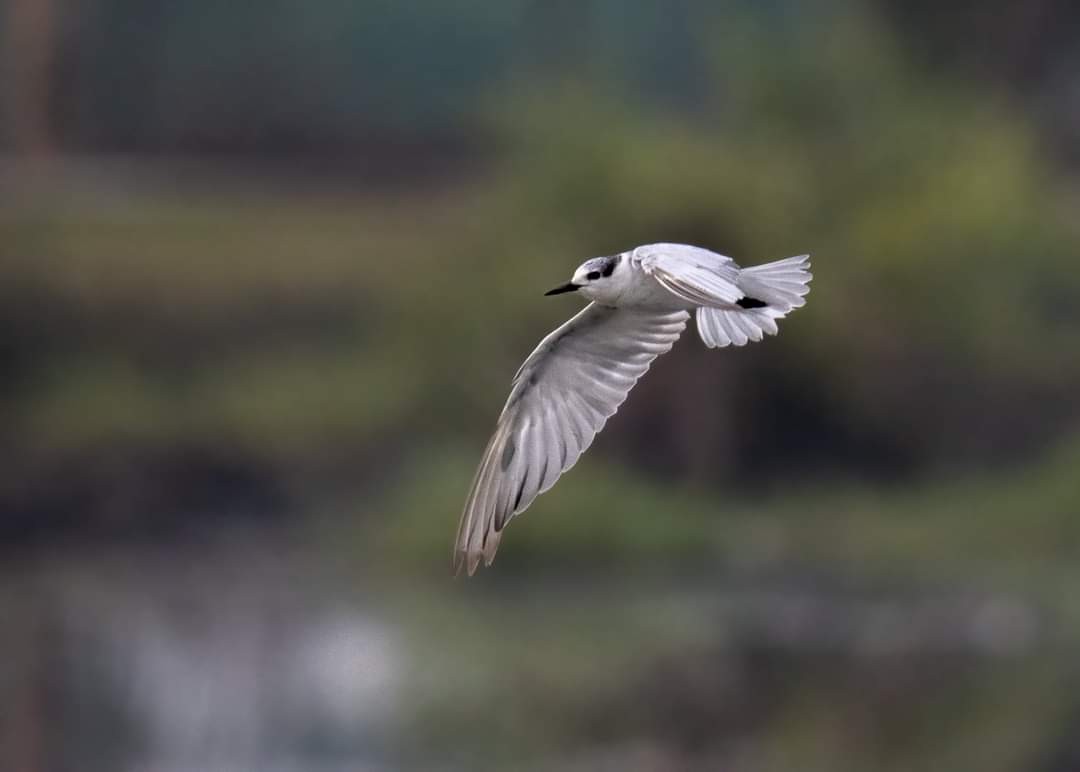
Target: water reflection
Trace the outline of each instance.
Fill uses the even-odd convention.
[[[103,768],[116,764],[129,769],[266,769],[292,758],[302,768],[377,762],[386,754],[386,735],[394,728],[407,661],[399,631],[371,608],[351,603],[341,589],[327,593],[316,568],[301,556],[276,566],[248,560],[242,573],[232,570],[240,556],[226,551],[201,557],[195,563],[149,558],[144,555],[115,556],[100,564],[44,569],[65,579],[40,586],[38,614],[44,619],[44,639],[56,644],[37,653],[41,666],[50,672],[47,700],[61,710],[49,730],[48,759],[64,766],[76,759],[95,759]],[[308,573],[310,585],[295,580]]]
[[[12,759],[42,759],[26,769],[232,770],[427,769],[556,769],[759,768],[747,759],[781,752],[798,725],[836,745],[835,753],[889,753],[897,725],[961,700],[1012,689],[1012,678],[1021,675],[1038,689],[1040,668],[1068,673],[1059,653],[1072,638],[1054,610],[1017,594],[907,586],[870,590],[815,576],[700,576],[661,583],[579,577],[537,588],[525,580],[484,583],[358,581],[302,553],[286,555],[245,545],[163,558],[131,550],[91,562],[56,559],[27,568],[13,585],[26,591],[17,627],[31,670],[15,712],[26,720]],[[827,728],[853,710],[863,717],[842,736]],[[953,743],[982,742],[959,734]]]

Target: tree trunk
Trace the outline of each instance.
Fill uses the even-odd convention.
[[[32,155],[50,155],[55,149],[50,112],[56,32],[53,0],[8,0],[6,18],[3,25],[6,30],[6,102],[6,117],[8,139],[16,153]]]

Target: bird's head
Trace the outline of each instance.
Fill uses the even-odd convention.
[[[605,300],[607,295],[617,294],[620,288],[618,269],[623,260],[622,254],[613,256],[599,257],[587,260],[576,269],[570,282],[548,291],[545,295],[555,295],[575,291],[579,291],[591,300]]]

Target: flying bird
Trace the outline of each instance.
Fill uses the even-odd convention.
[[[577,268],[569,282],[544,293],[548,295],[576,292],[592,302],[541,341],[514,375],[511,391],[475,475],[461,517],[454,553],[454,568],[472,575],[482,559],[486,566],[492,563],[504,528],[577,461],[656,357],[669,351],[695,311],[698,333],[707,347],[741,346],[777,333],[777,320],[803,305],[812,278],[808,254],[743,269],[729,257],[692,245],[660,243],[640,246],[616,255],[592,258]]]

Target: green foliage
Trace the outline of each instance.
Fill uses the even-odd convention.
[[[306,111],[346,138],[384,102],[402,96],[382,127],[412,139],[455,131],[473,136],[485,161],[426,184],[381,187],[211,176],[149,164],[126,176],[108,161],[51,170],[15,166],[0,225],[0,320],[7,334],[0,417],[11,432],[4,461],[27,501],[44,501],[98,455],[129,454],[137,476],[142,455],[218,446],[265,487],[289,489],[288,511],[319,556],[348,565],[351,577],[399,615],[415,660],[432,666],[418,681],[411,738],[434,758],[458,757],[461,737],[481,727],[487,766],[506,768],[529,753],[606,740],[718,751],[681,723],[688,715],[764,738],[760,769],[1012,769],[1035,765],[1066,719],[1077,677],[1069,655],[1080,635],[1076,396],[1080,391],[1080,242],[1064,176],[1042,145],[1040,128],[998,95],[917,71],[881,22],[860,3],[739,5],[673,20],[666,4],[642,4],[633,14],[610,1],[590,3],[581,23],[611,31],[571,66],[543,68],[522,79],[500,30],[519,23],[525,4],[428,4],[425,27],[394,2],[334,13],[274,3],[266,12],[291,21],[272,38],[244,39],[246,11],[200,4],[159,10],[171,39],[140,56],[161,62],[158,125],[120,125],[181,144],[219,107],[233,111],[240,142],[305,125]],[[749,264],[811,251],[816,275],[807,307],[783,322],[781,337],[747,349],[704,353],[692,333],[655,367],[582,462],[508,529],[495,570],[452,584],[450,551],[460,505],[512,374],[539,337],[572,313],[573,302],[540,297],[584,259],[650,241],[699,242]],[[784,639],[785,616],[748,622],[734,586],[765,593],[776,582],[783,593],[847,599],[855,607],[880,591],[888,629],[900,599],[995,591],[1052,625],[1011,660],[953,648],[901,657],[865,651],[862,638],[832,649]],[[314,85],[338,72],[359,72],[357,92],[340,104]],[[397,53],[401,36],[459,65],[437,71]],[[110,522],[121,503],[84,501],[81,522]],[[91,95],[127,64],[105,56],[89,79]],[[273,79],[280,62],[317,48],[309,67]],[[186,40],[205,33],[206,46],[192,71]],[[638,56],[663,23],[680,30]],[[92,23],[104,27],[124,14],[116,3]],[[718,704],[739,705],[740,716],[710,713]],[[729,765],[706,755],[703,769]]]
[[[784,323],[782,337],[754,350],[709,358],[727,388],[722,398],[702,400],[686,385],[707,375],[690,339],[656,368],[668,371],[675,405],[662,421],[678,425],[692,409],[699,436],[717,439],[702,447],[669,437],[664,453],[704,459],[690,475],[699,487],[736,482],[748,447],[737,417],[801,414],[811,441],[828,447],[775,468],[776,476],[862,475],[884,465],[905,476],[1028,462],[1068,431],[1056,420],[1080,385],[1076,359],[1061,354],[1080,345],[1080,281],[1070,262],[1080,240],[1059,206],[1061,182],[1038,149],[1034,129],[1005,105],[946,82],[929,83],[906,71],[895,47],[873,18],[850,13],[778,30],[749,14],[696,30],[710,70],[695,111],[657,111],[594,74],[495,93],[482,120],[504,149],[489,171],[427,195],[262,191],[239,185],[164,190],[150,183],[90,200],[73,189],[19,202],[1,227],[9,314],[38,330],[47,345],[24,363],[14,417],[31,445],[88,450],[122,435],[160,444],[226,436],[289,463],[327,442],[374,449],[396,433],[413,464],[443,435],[479,449],[514,369],[542,332],[568,314],[566,302],[541,300],[539,291],[564,277],[580,259],[650,240],[682,240],[709,245],[750,263],[810,250],[817,275],[809,305]],[[642,428],[660,409],[643,398],[632,403],[625,436],[655,443]],[[782,456],[790,426],[757,451]],[[581,489],[565,500],[588,510],[587,490]],[[665,532],[642,532],[640,545],[664,540]],[[779,395],[757,385],[788,381]]]

